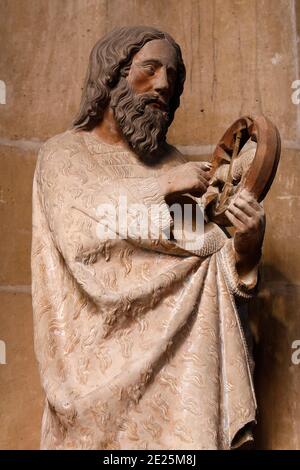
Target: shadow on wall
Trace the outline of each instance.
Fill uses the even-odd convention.
[[[255,429],[255,449],[300,449],[300,425],[296,418],[299,413],[300,365],[291,363],[294,350],[292,346],[293,341],[300,339],[300,329],[296,314],[300,298],[300,287],[290,282],[278,269],[270,265],[263,265],[260,291],[257,297],[251,301],[249,308],[249,316],[251,329],[254,337],[254,346],[253,350],[255,363],[254,379],[258,405],[258,423]]]

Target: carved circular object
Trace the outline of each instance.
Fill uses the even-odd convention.
[[[206,209],[209,219],[221,225],[228,226],[232,225],[226,216],[225,212],[230,202],[242,189],[246,189],[254,195],[259,203],[263,200],[268,192],[275,176],[280,156],[281,146],[280,135],[275,125],[262,114],[254,118],[247,116],[242,117],[235,121],[225,133],[217,145],[212,157],[211,182],[206,195]],[[250,145],[250,150],[242,150]]]

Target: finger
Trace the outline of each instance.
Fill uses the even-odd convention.
[[[205,186],[206,190],[209,185],[209,180],[202,175],[200,173],[198,176],[197,174],[199,184],[203,184]]]
[[[197,172],[200,172],[204,174],[209,174],[209,171],[210,173],[212,167],[210,163],[208,162],[195,162],[195,170],[196,168]]]
[[[250,201],[251,200],[256,200],[255,196],[248,190],[249,189],[244,188],[240,191],[240,195],[244,198]]]
[[[197,167],[197,175],[201,175],[204,178],[209,181],[211,178],[211,171],[210,173],[211,168],[207,169],[203,169],[203,167]]]
[[[206,181],[210,181],[211,177],[210,173],[208,172],[206,172],[202,170],[200,170],[198,174],[204,178],[205,178]]]
[[[262,207],[258,202],[255,196],[247,190],[245,189],[244,189],[240,192],[239,196],[245,201],[246,201],[257,211],[261,210]]]
[[[248,200],[246,200],[243,198],[244,201],[248,203],[249,206],[253,208],[253,210],[257,213],[264,213],[264,210],[262,206],[258,201],[254,199]]]
[[[191,161],[186,164],[196,168],[203,168],[209,170],[211,167],[212,166],[210,162],[196,161]]]
[[[256,200],[253,195],[246,190],[243,190],[237,194],[236,195],[232,201],[232,204],[236,204],[237,202],[237,206],[242,209],[241,204],[245,204],[245,208],[247,204],[248,209],[250,207],[255,211],[250,214],[249,214],[252,218],[255,212],[255,215],[259,214],[257,213],[262,213],[262,208],[258,202]],[[249,209],[245,211],[248,213],[251,209]]]
[[[197,177],[200,175],[204,177],[202,178],[209,179],[209,169],[202,169],[207,167],[203,167],[203,162],[190,162],[186,164],[186,170],[188,175]]]
[[[237,219],[228,209],[227,211],[226,209],[225,214],[229,220],[238,231],[243,231],[245,229],[244,224],[241,223],[239,219]]]
[[[239,208],[233,204],[228,207],[228,211],[234,215],[239,221],[246,225],[248,225],[250,221],[250,219],[247,214],[246,214]]]
[[[247,216],[252,217],[256,217],[257,215],[257,211],[253,208],[249,202],[241,198],[237,198],[233,203],[234,207],[235,206],[244,212]]]
[[[208,171],[212,168],[212,164],[209,162],[201,162],[201,167],[204,171]]]

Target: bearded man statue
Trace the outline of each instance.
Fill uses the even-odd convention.
[[[45,398],[41,437],[41,449],[232,449],[251,439],[251,427],[255,421],[256,405],[252,379],[252,363],[238,310],[256,291],[265,220],[263,209],[247,191],[242,192],[228,208],[227,215],[237,231],[232,239],[219,226],[205,218],[202,226],[194,231],[196,243],[189,243],[184,230],[176,229],[171,205],[186,198],[198,208],[209,184],[210,164],[188,161],[177,149],[167,143],[166,135],[180,101],[185,79],[185,69],[180,48],[169,34],[145,26],[117,28],[99,40],[92,50],[79,113],[71,129],[48,140],[40,150],[34,179],[33,198],[32,282],[35,346]],[[137,204],[144,209],[142,218],[137,215]],[[147,231],[140,232],[148,220]]]

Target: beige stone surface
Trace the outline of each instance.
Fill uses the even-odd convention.
[[[278,124],[284,139],[293,140],[297,138],[297,109],[291,100],[291,84],[297,77],[296,27],[293,3],[288,0],[277,0],[275,9],[273,0],[258,2],[247,0],[186,0],[182,2],[175,0],[129,0],[125,2],[121,0],[67,0],[63,2],[59,0],[1,0],[2,21],[0,30],[1,50],[0,76],[7,84],[7,105],[1,108],[0,137],[38,139],[42,140],[65,129],[71,122],[77,110],[89,52],[92,46],[101,35],[115,26],[134,24],[150,24],[170,32],[181,45],[188,70],[186,86],[181,106],[170,134],[172,141],[185,145],[215,143],[221,136],[224,128],[241,114],[264,112]]]
[[[261,288],[258,298],[250,307],[250,317],[255,339],[255,353],[256,369],[255,373],[259,412],[256,436],[256,447],[263,449],[300,449],[300,409],[298,397],[300,385],[300,365],[292,364],[291,357],[293,352],[292,345],[294,340],[300,339],[300,263],[299,240],[299,195],[300,151],[283,149],[277,176],[265,201],[265,208],[267,215],[267,224],[262,267],[261,272],[262,277]]]
[[[259,413],[255,439],[255,448],[276,450],[283,449],[300,449],[300,407],[299,400],[300,378],[300,365],[292,364],[291,357],[293,352],[292,345],[293,341],[300,339],[300,318],[299,314],[300,292],[299,285],[286,283],[283,277],[280,281],[269,282],[263,281],[259,296],[250,309],[252,325],[256,340],[255,349],[256,370],[255,368],[256,389]],[[275,271],[277,265],[273,265],[273,272],[276,277],[279,273]]]
[[[250,316],[256,342],[255,349],[255,355],[256,367],[255,374],[259,413],[256,434],[256,447],[262,449],[300,449],[300,409],[298,397],[298,393],[300,386],[300,365],[294,365],[291,360],[293,351],[292,346],[293,341],[300,339],[300,280],[299,223],[299,193],[300,155],[299,151],[283,149],[277,176],[265,201],[265,208],[267,216],[267,224],[262,267],[261,272],[262,277],[261,288],[258,298],[250,308]]]
[[[94,43],[105,31],[105,5],[110,3],[103,0],[69,0],[65,1],[55,0],[1,0],[0,7],[2,13],[0,32],[1,46],[0,77],[5,81],[7,89],[7,104],[1,108],[0,136],[15,139],[44,139],[65,129],[70,123],[77,110],[89,52]]]
[[[1,238],[0,251],[1,266],[0,273],[0,285],[29,285],[31,281],[30,270],[31,224],[31,212],[32,180],[35,166],[36,156],[36,151],[30,150],[23,150],[7,146],[0,145],[0,240]]]
[[[1,420],[0,449],[35,449],[39,447],[39,432],[43,399],[33,351],[32,317],[31,306],[31,294],[20,294],[0,292],[0,323],[1,327],[0,334],[1,338],[6,344],[6,365],[0,365],[0,414]]]
[[[281,159],[276,178],[268,195],[265,201],[265,208],[267,216],[267,220],[266,237],[264,247],[265,278],[267,282],[280,281],[294,285],[300,285],[300,253],[299,249],[300,233],[299,217],[300,211],[300,196],[299,192],[300,184],[300,151],[283,149]],[[294,313],[297,317],[300,325],[300,310]]]

